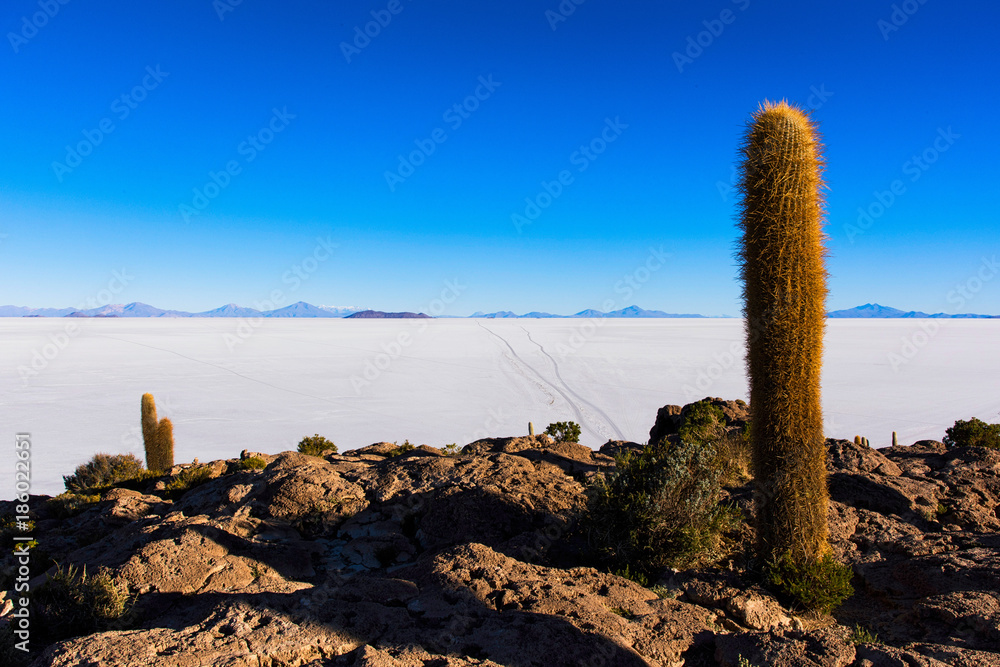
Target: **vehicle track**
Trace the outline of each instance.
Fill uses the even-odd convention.
[[[539,342],[532,338],[531,334],[525,327],[521,326],[529,341],[538,347],[542,354],[549,359],[552,364],[556,376],[567,392],[571,394],[581,403],[591,408],[592,410],[603,418],[606,424],[618,438],[612,438],[611,434],[605,433],[603,429],[595,429],[604,437],[610,439],[625,440],[624,434],[606,412],[596,405],[585,399],[572,389],[569,386],[562,376],[557,362],[545,349]],[[597,422],[596,418],[590,421]]]
[[[578,404],[572,397],[576,396],[579,400],[579,396],[565,388],[561,388],[544,377],[519,355],[505,338],[478,322],[479,326],[495,337],[505,345],[510,354],[533,374],[537,380],[528,377],[518,364],[514,364],[515,369],[527,379],[537,384],[540,382],[561,396],[571,408],[578,423],[582,426],[586,426],[597,433],[602,437],[607,437],[611,439],[606,426]]]

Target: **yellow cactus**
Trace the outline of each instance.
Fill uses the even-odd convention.
[[[141,400],[141,422],[147,470],[166,471],[172,468],[174,459],[173,448],[172,424],[169,419],[157,420],[157,414],[153,395],[149,393],[144,393]]]
[[[738,255],[741,267],[746,328],[758,548],[759,555],[766,560],[788,557],[801,564],[817,563],[829,554],[827,516],[828,496],[820,386],[825,315],[826,279],[823,224],[824,212],[821,146],[816,126],[806,113],[784,102],[766,102],[752,115],[741,150],[741,238]]]

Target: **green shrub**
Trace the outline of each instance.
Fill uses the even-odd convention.
[[[716,455],[713,466],[721,472],[721,480],[722,485],[741,484],[749,479],[751,449],[749,435],[749,424],[741,431],[735,427],[727,429],[723,410],[704,400],[691,405],[685,414],[679,429],[679,436],[683,442],[710,443],[715,447]]]
[[[961,420],[956,421],[954,425],[946,430],[946,435],[943,441],[948,447],[977,446],[995,449],[1000,449],[1000,424],[988,424],[976,418],[967,421]]]
[[[868,643],[873,644],[877,644],[881,643],[877,635],[867,628],[861,626],[857,624],[853,627],[849,640],[852,644],[864,644]]]
[[[79,514],[101,500],[101,496],[94,494],[81,494],[66,492],[49,499],[45,506],[58,518],[70,518]]]
[[[112,455],[98,452],[88,463],[78,466],[73,475],[63,477],[67,491],[78,493],[87,491],[104,489],[120,483],[146,477],[146,471],[141,460],[131,454],[122,454]]]
[[[168,497],[175,498],[180,497],[183,493],[212,479],[212,469],[208,466],[201,466],[197,467],[191,467],[183,469],[179,474],[171,479],[165,484],[164,491]]]
[[[792,602],[806,609],[828,613],[837,607],[854,592],[850,582],[852,575],[851,567],[838,563],[829,552],[819,561],[797,561],[787,552],[779,558],[765,565],[765,580],[776,591],[790,598]]]
[[[460,449],[457,445],[457,443],[453,443],[446,445],[442,448],[442,452],[447,456],[457,456],[461,453]]]
[[[267,466],[267,462],[262,457],[248,457],[248,458],[240,460],[239,467],[242,470],[262,470]]]
[[[298,451],[301,453],[314,456],[321,456],[324,451],[331,450],[336,454],[338,450],[333,442],[322,436],[316,434],[311,437],[304,437],[298,444]]]
[[[739,516],[738,511],[719,502],[721,493],[721,472],[714,466],[715,450],[711,444],[694,442],[674,444],[664,440],[636,452],[630,451],[616,458],[616,469],[605,477],[597,477],[588,490],[587,534],[600,557],[614,570],[622,571],[626,567],[647,577],[663,567],[680,567],[716,556],[725,542],[723,533],[734,526]]]
[[[44,634],[47,642],[108,630],[126,628],[131,620],[131,603],[125,582],[113,577],[109,571],[102,568],[97,574],[88,576],[84,567],[81,571],[71,565],[65,569],[58,567],[55,573],[31,595],[32,609],[38,622],[32,624],[33,631],[37,626]]]
[[[623,568],[617,571],[613,571],[612,573],[623,578],[628,579],[644,587],[649,587],[649,576],[641,571],[632,570],[627,563]]]
[[[408,438],[404,443],[387,452],[386,455],[388,457],[394,457],[399,456],[407,452],[414,450],[415,446],[408,441]]]
[[[581,434],[581,427],[575,422],[570,421],[568,422],[558,422],[552,423],[546,428],[545,433],[553,438],[558,442],[579,442]]]

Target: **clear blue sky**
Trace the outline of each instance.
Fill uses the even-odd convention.
[[[570,312],[612,304],[715,315],[739,313],[733,193],[727,191],[744,122],[762,99],[783,98],[814,109],[827,146],[831,310],[873,301],[909,310],[1000,313],[1000,282],[981,261],[998,255],[998,93],[1000,5],[991,0],[903,2],[851,1],[832,3],[748,0],[684,3],[585,1],[563,18],[558,0],[487,2],[415,0],[350,2],[172,1],[61,4],[51,18],[37,0],[8,0],[3,8],[0,68],[5,95],[0,110],[0,304],[73,307],[106,291],[115,271],[126,270],[125,287],[114,281],[114,303],[141,301],[165,308],[203,311],[230,302],[254,306],[279,291],[284,302],[366,306],[387,310],[423,310],[456,278],[463,289],[447,314],[497,310]],[[562,191],[526,226],[511,221],[545,190]],[[859,206],[879,213],[877,192],[890,191],[897,180],[895,200],[855,234]],[[434,148],[411,173],[398,162],[420,144]],[[670,254],[658,271],[646,272],[651,247]],[[376,18],[385,22],[367,42],[355,34]],[[953,291],[961,284],[971,298],[959,307]],[[332,256],[328,257],[317,237],[338,244]],[[640,288],[627,295],[626,275]]]

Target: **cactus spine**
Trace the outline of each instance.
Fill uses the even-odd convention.
[[[147,470],[168,471],[173,467],[174,457],[174,447],[171,421],[165,418],[158,421],[153,394],[144,393],[141,400],[141,422]]]
[[[738,251],[742,279],[747,343],[758,553],[766,561],[788,556],[798,564],[816,563],[829,553],[827,515],[828,499],[825,444],[820,398],[820,381],[826,293],[822,222],[824,213],[821,147],[815,125],[804,112],[785,103],[764,103],[752,116],[741,148],[740,227],[743,232]]]

